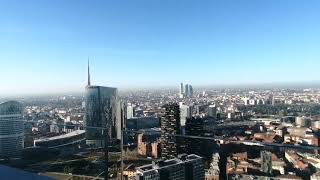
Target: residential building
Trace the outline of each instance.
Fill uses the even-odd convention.
[[[162,158],[167,159],[175,158],[178,154],[178,144],[176,135],[180,134],[181,127],[180,126],[180,108],[178,104],[168,104],[164,106],[163,105],[164,114],[161,118],[161,133],[162,131],[161,140],[161,145],[162,155],[161,153]]]

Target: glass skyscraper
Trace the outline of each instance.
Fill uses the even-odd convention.
[[[119,103],[118,97],[118,93],[117,88],[99,86],[95,86],[91,85],[89,62],[88,63],[88,85],[86,86],[85,101],[85,115],[86,137],[86,144],[93,148],[101,148],[105,146],[105,142],[110,142],[110,140],[119,137],[119,134],[117,126],[120,126],[121,117],[119,115],[118,107],[121,107]]]
[[[0,103],[0,158],[12,158],[19,157],[21,154],[24,144],[24,125],[22,111],[23,111],[22,106],[21,104],[15,101],[7,101],[9,102]]]
[[[85,113],[86,137],[86,141],[87,145],[95,148],[99,148],[104,147],[105,139],[107,135],[109,141],[116,136],[115,131],[115,124],[117,117],[117,111],[118,93],[116,88],[105,87],[99,86],[86,86],[86,104]],[[108,128],[106,129],[102,128]]]
[[[191,85],[187,84],[184,85],[183,83],[180,84],[179,93],[179,97],[182,98],[192,98],[193,96],[193,87]]]

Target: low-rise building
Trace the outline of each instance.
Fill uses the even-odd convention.
[[[34,147],[39,147],[51,149],[59,149],[62,154],[70,154],[75,152],[79,150],[80,148],[85,146],[85,130],[77,130],[70,133],[65,134],[57,136],[46,138],[42,138],[34,140]]]
[[[143,130],[138,136],[138,154],[142,156],[148,157],[152,157],[156,159],[160,158],[161,152],[161,148],[160,139],[161,133],[157,131],[151,130]]]
[[[283,160],[278,158],[275,154],[272,154],[272,169],[278,171],[279,171],[280,174],[283,175],[286,173],[285,168],[286,164]]]
[[[151,164],[143,166],[136,168],[137,175],[136,178],[138,180],[166,180],[170,179],[183,180],[203,180],[205,175],[204,166],[204,165],[203,161],[201,157],[196,155],[179,155],[179,158],[172,159],[168,160],[155,162]]]
[[[308,170],[308,165],[296,152],[292,151],[286,151],[285,153],[285,157],[287,160],[288,161],[292,164],[294,168],[304,171]]]

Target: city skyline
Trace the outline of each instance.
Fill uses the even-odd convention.
[[[304,3],[297,1],[258,1],[204,1],[200,4],[195,1],[183,2],[162,1],[110,2],[97,1],[90,3],[83,1],[27,2],[9,1],[0,3],[0,61],[1,65],[0,76],[1,85],[0,90],[0,95],[75,92],[82,92],[87,80],[86,67],[88,55],[91,63],[92,84],[122,88],[153,87],[177,87],[180,82],[190,83],[196,87],[203,86],[271,84],[286,82],[293,83],[306,82],[310,83],[319,82],[320,73],[317,68],[320,64],[318,60],[319,55],[317,43],[320,39],[316,33],[320,31],[320,26],[316,23],[320,16],[319,11],[320,3],[316,1],[311,1]]]
[[[57,180],[72,179],[125,180],[223,180],[227,179],[242,180],[254,179],[277,180],[320,180],[320,64],[319,37],[320,0],[280,0],[126,0],[108,1],[102,0],[0,0],[0,180],[25,179]]]

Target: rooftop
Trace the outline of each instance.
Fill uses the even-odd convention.
[[[155,163],[146,165],[144,166],[138,167],[136,168],[137,170],[142,172],[155,171],[165,167],[174,165],[183,164],[185,162],[187,162],[196,159],[201,159],[201,157],[196,155],[192,155],[194,154],[190,155],[181,155],[181,159],[179,159],[177,158],[163,161],[159,161]]]
[[[35,142],[43,142],[56,140],[61,139],[68,138],[83,134],[85,133],[85,130],[75,130],[77,131],[73,131],[73,132],[61,135],[48,138],[43,138],[35,140]]]

